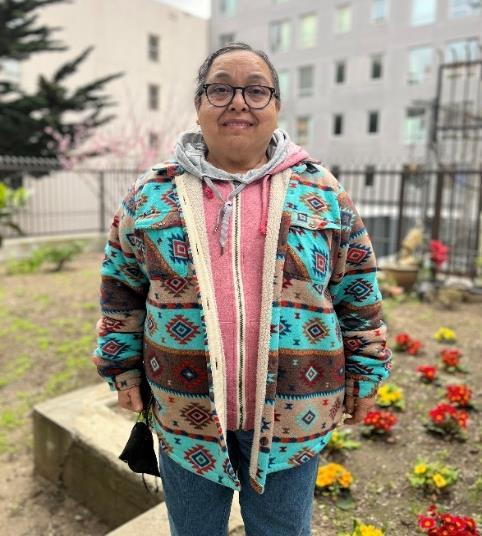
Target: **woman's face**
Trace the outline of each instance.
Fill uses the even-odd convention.
[[[198,120],[210,154],[216,158],[230,158],[237,159],[243,154],[243,159],[258,158],[264,154],[274,131],[277,127],[277,119],[279,107],[279,103],[273,96],[267,106],[262,109],[249,109],[238,89],[232,101],[229,105],[222,107],[211,106],[204,93],[197,109]],[[249,51],[238,51],[224,54],[215,59],[208,73],[206,83],[224,83],[234,86],[261,85],[274,87],[269,67],[260,57]]]

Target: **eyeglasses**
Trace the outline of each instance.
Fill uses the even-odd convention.
[[[272,99],[273,95],[277,98],[274,88],[260,85],[250,85],[243,87],[237,87],[227,84],[215,83],[203,84],[203,89],[210,104],[217,107],[223,107],[229,105],[233,100],[237,90],[239,89],[245,102],[250,108],[257,109],[262,109],[266,107]]]

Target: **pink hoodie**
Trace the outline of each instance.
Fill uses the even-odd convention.
[[[227,430],[241,429],[250,430],[254,428],[257,353],[258,345],[264,246],[267,224],[270,177],[305,159],[309,155],[301,148],[291,143],[285,161],[262,179],[246,186],[237,197],[238,209],[233,212],[224,253],[221,255],[218,233],[213,230],[216,226],[220,203],[208,186],[204,184],[204,211],[208,234],[210,257],[213,274],[214,286],[225,357],[227,392]],[[216,180],[216,185],[224,198],[233,190],[233,183]],[[240,259],[236,259],[233,237],[237,230],[241,254]],[[241,399],[239,388],[242,379],[242,390]],[[236,282],[241,292],[236,293]],[[244,344],[240,344],[244,333]],[[240,412],[240,399],[242,403],[242,412]]]

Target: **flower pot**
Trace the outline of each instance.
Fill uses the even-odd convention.
[[[406,292],[411,291],[417,280],[419,269],[418,267],[390,266],[385,266],[382,270],[390,277],[395,281],[397,285],[403,288]]]

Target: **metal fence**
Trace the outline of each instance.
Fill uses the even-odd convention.
[[[398,251],[402,240],[409,229],[417,225],[423,226],[428,237],[441,240],[450,247],[450,256],[446,272],[472,277],[475,275],[480,243],[480,216],[482,208],[482,169],[474,170],[457,169],[427,170],[405,166],[401,169],[377,169],[373,166],[362,169],[331,169],[351,196],[363,218],[372,239],[378,258],[392,255]],[[27,207],[16,216],[15,220],[27,236],[40,236],[107,231],[115,211],[128,188],[140,173],[135,170],[96,170],[90,169],[68,170],[57,169],[52,162],[0,157],[0,177],[5,180],[20,182],[31,192]],[[0,231],[4,237],[12,237],[16,233],[3,227]]]

